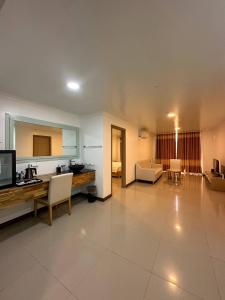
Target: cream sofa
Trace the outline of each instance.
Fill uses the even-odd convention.
[[[144,160],[146,161],[140,161],[137,163],[136,164],[136,180],[140,180],[149,181],[153,183],[155,183],[161,176],[163,172],[163,168],[162,164],[158,164],[152,163],[150,161]]]

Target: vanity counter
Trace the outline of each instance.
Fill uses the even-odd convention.
[[[50,178],[57,174],[48,174],[44,175],[41,175],[37,177],[43,180],[41,181],[43,182],[26,185],[18,187],[18,186],[10,188],[0,190],[0,209],[3,209],[15,206],[21,203],[31,201],[45,197],[48,195],[48,191]],[[91,184],[95,179],[95,170],[84,170],[77,174],[73,175],[72,188],[78,188],[86,184]]]

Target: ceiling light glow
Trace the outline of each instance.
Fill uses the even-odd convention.
[[[71,90],[75,91],[79,91],[80,89],[80,84],[77,82],[73,81],[69,81],[67,84],[67,87]]]

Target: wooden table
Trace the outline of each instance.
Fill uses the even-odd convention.
[[[57,174],[48,174],[44,175],[38,176],[38,178],[43,180],[43,182],[29,185],[26,186],[14,187],[0,190],[0,209],[3,209],[15,206],[21,203],[25,203],[26,202],[31,201],[45,197],[48,195],[49,183],[51,176],[55,175]],[[95,180],[95,170],[86,170],[82,172],[73,176],[72,184],[73,188],[78,188],[86,184],[89,184]]]

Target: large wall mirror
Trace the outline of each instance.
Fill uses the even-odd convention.
[[[9,149],[15,149],[17,154],[17,161],[48,160],[78,158],[79,156],[79,128],[40,120],[32,119],[16,115],[6,114],[6,147]]]

